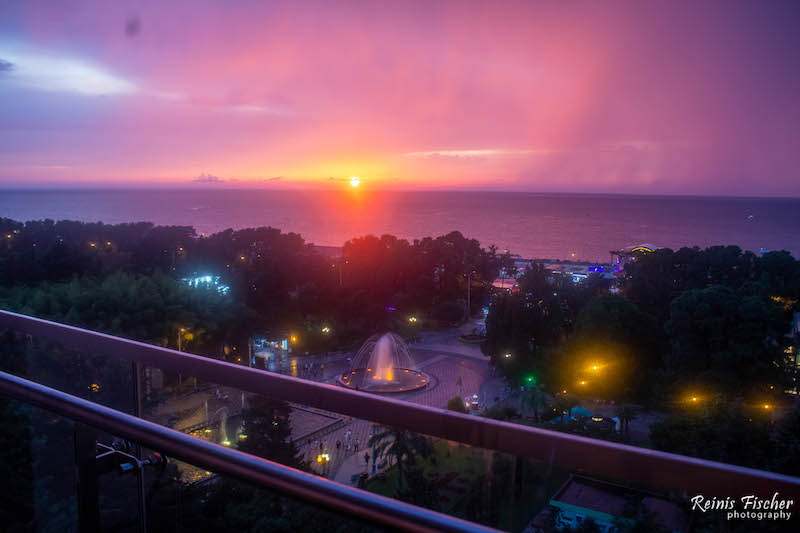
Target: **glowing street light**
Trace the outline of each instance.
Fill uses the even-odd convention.
[[[326,326],[324,327],[323,327],[321,331],[326,334],[330,332],[330,328]]]
[[[511,357],[511,353],[508,353],[504,354],[505,359],[506,358],[510,358]]]
[[[418,322],[417,321],[417,318],[414,316],[412,316],[408,318],[409,322],[414,323]]]

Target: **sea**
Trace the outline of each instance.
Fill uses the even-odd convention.
[[[114,223],[148,221],[161,225],[189,225],[205,236],[229,228],[269,226],[300,234],[309,242],[322,246],[339,246],[355,236],[391,234],[409,240],[457,231],[488,246],[492,244],[528,259],[562,259],[578,261],[609,262],[610,251],[644,243],[676,249],[685,246],[737,245],[757,253],[763,250],[786,250],[800,258],[800,199],[564,194],[505,192],[469,192],[431,191],[399,192],[355,190],[183,190],[74,190],[0,190],[0,216],[21,221],[49,218]]]

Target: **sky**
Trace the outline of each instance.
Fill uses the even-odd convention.
[[[347,187],[350,176],[360,176],[362,187],[390,189],[470,189],[575,192],[800,196],[800,1],[593,1],[549,0],[506,1],[288,2],[202,0],[125,2],[8,0],[0,3],[0,186],[179,185],[194,187]]]

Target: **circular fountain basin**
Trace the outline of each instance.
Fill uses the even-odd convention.
[[[412,391],[426,387],[430,382],[430,377],[426,374],[417,370],[405,368],[395,368],[389,373],[380,373],[370,368],[357,368],[341,374],[337,378],[338,383],[347,388],[368,392],[383,393],[398,393]]]

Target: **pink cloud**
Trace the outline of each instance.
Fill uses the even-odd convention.
[[[374,180],[411,185],[486,186],[502,181],[514,187],[537,190],[628,190],[660,192],[729,192],[733,183],[739,193],[800,193],[796,172],[800,159],[791,143],[798,138],[800,42],[788,22],[798,11],[791,3],[760,7],[748,2],[707,2],[695,4],[623,2],[611,5],[592,2],[406,2],[387,5],[356,2],[280,3],[144,3],[136,9],[116,3],[74,2],[57,4],[33,2],[22,5],[16,28],[0,28],[0,60],[4,29],[25,36],[16,40],[32,50],[90,62],[137,88],[131,93],[93,101],[78,130],[68,128],[67,104],[51,100],[54,113],[34,120],[46,130],[30,148],[0,155],[16,177],[27,165],[46,165],[46,160],[69,161],[70,171],[51,175],[39,168],[21,172],[32,179],[149,179],[188,180],[210,168],[244,180],[274,175],[303,180],[372,172]],[[448,152],[485,153],[481,160],[447,157],[407,158],[404,153]],[[20,95],[22,106],[40,107],[41,94]],[[516,157],[487,156],[494,149]],[[25,129],[27,119],[20,110],[19,127]]]

